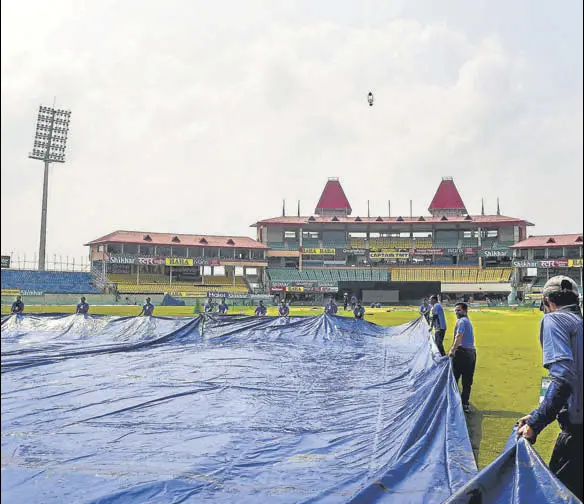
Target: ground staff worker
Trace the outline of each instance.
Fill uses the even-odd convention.
[[[433,295],[430,300],[432,317],[431,325],[429,330],[435,329],[434,340],[435,338],[435,343],[441,355],[445,357],[446,353],[443,344],[445,333],[447,327],[443,307],[438,301],[437,295]]]
[[[453,372],[456,382],[462,377],[462,387],[461,398],[464,412],[470,412],[470,402],[469,402],[476,364],[476,351],[474,343],[474,332],[472,324],[468,317],[468,305],[463,302],[455,304],[455,313],[458,320],[455,326],[454,333],[454,342],[448,354],[452,359]]]
[[[534,444],[539,433],[557,418],[561,431],[556,441],[549,465],[550,469],[566,487],[570,489],[580,500],[584,500],[582,471],[583,466],[583,320],[578,304],[578,288],[574,280],[565,276],[557,276],[548,280],[543,289],[543,299],[541,308],[544,313],[540,327],[540,342],[542,347],[544,367],[549,370],[550,384],[543,401],[538,408],[519,420],[518,437],[522,436]]]

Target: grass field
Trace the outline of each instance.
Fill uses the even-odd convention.
[[[541,378],[546,373],[541,364],[541,351],[538,338],[541,314],[538,310],[484,309],[477,311],[470,310],[469,316],[474,326],[477,350],[477,367],[471,396],[472,412],[468,417],[469,428],[474,448],[478,448],[478,468],[483,468],[500,454],[517,418],[526,414],[537,405]],[[367,308],[366,320],[382,325],[398,325],[417,317],[417,309],[397,308],[392,310]],[[535,446],[544,460],[548,462],[558,430],[555,423],[544,430]],[[137,314],[141,308],[137,306],[96,306],[91,307],[92,314],[125,315]],[[179,307],[156,307],[155,313],[160,316],[192,316],[193,306]],[[73,312],[73,306],[34,306],[35,312],[55,312],[60,313]],[[322,309],[300,308],[291,307],[291,315],[313,315],[321,313]],[[455,318],[452,309],[448,309],[446,317],[450,329],[454,327]],[[253,308],[232,308],[230,312],[252,314]],[[453,341],[450,330],[444,342],[447,349]],[[276,307],[270,307],[267,315],[276,315]],[[8,311],[8,306],[2,306],[2,314]]]

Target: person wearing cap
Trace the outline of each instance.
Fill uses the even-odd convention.
[[[438,301],[437,295],[432,295],[430,299],[432,319],[429,331],[435,330],[434,337],[436,345],[441,355],[445,357],[446,353],[443,345],[446,329],[447,329],[444,311],[442,305]]]
[[[150,302],[152,298],[148,297],[147,296],[145,304],[143,306],[141,311],[138,315],[138,316],[142,315],[147,316],[151,316],[153,313],[154,309],[154,305]]]
[[[76,314],[82,314],[84,315],[88,313],[89,309],[89,305],[86,301],[86,297],[81,297],[80,299],[80,303],[77,304],[76,309]]]
[[[262,299],[261,301],[260,299],[259,304],[256,308],[254,314],[257,316],[265,316],[267,312],[267,310],[265,306],[264,305]]]
[[[282,299],[279,307],[278,312],[279,316],[285,318],[289,317],[290,310],[288,306],[285,304],[285,300]]]
[[[16,300],[12,303],[11,308],[11,314],[17,315],[22,315],[24,311],[24,304],[20,295],[18,295],[17,297],[16,295]]]
[[[364,318],[365,310],[361,303],[360,299],[359,301],[356,302],[356,305],[353,311],[354,315],[356,319],[362,319]]]
[[[460,302],[455,305],[455,312],[457,320],[454,331],[454,340],[448,354],[452,359],[453,374],[457,384],[462,376],[462,388],[461,397],[463,409],[465,413],[470,412],[470,396],[476,364],[476,351],[474,343],[474,332],[472,324],[468,317],[468,303]]]
[[[518,421],[517,437],[522,437],[535,444],[538,435],[545,427],[557,419],[561,430],[556,441],[548,467],[556,477],[581,500],[584,500],[582,471],[583,467],[583,325],[582,314],[578,305],[578,287],[573,279],[560,275],[547,280],[542,292],[543,298],[540,309],[544,312],[540,326],[540,340],[543,356],[543,366],[548,370],[551,383],[540,406]]]
[[[338,308],[334,300],[334,298],[330,298],[329,302],[325,305],[325,313],[329,315],[336,315],[338,311]]]

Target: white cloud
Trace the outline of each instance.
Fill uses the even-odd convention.
[[[373,24],[343,21],[344,4],[336,4],[335,16],[318,15],[299,4],[296,10],[269,8],[261,2],[242,5],[227,2],[212,10],[206,3],[177,2],[123,3],[61,2],[35,5],[36,21],[24,23],[31,5],[11,3],[2,7],[2,210],[3,218],[2,251],[17,250],[31,254],[38,248],[42,165],[26,158],[32,139],[36,107],[58,96],[58,105],[73,109],[68,163],[51,168],[47,250],[78,256],[85,253],[81,243],[116,229],[256,235],[248,226],[257,219],[278,215],[284,197],[292,214],[300,198],[303,213],[312,212],[328,176],[339,176],[356,214],[365,215],[368,198],[374,214],[386,214],[387,200],[392,199],[392,213],[408,213],[410,199],[414,199],[414,212],[424,214],[442,175],[453,175],[469,211],[478,213],[482,196],[492,212],[499,195],[504,213],[534,221],[541,232],[574,232],[582,230],[582,91],[554,95],[549,76],[541,77],[548,64],[513,48],[496,28],[478,38],[460,22],[454,27],[445,22],[390,16]],[[572,217],[560,220],[541,204],[552,185],[561,191],[562,212]],[[366,95],[371,88],[376,94],[375,107],[367,107]]]

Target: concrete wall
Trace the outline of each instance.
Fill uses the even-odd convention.
[[[507,293],[511,292],[511,283],[478,283],[474,284],[458,283],[442,283],[441,287],[442,293],[478,293],[482,292],[489,293],[489,292],[496,293]]]

